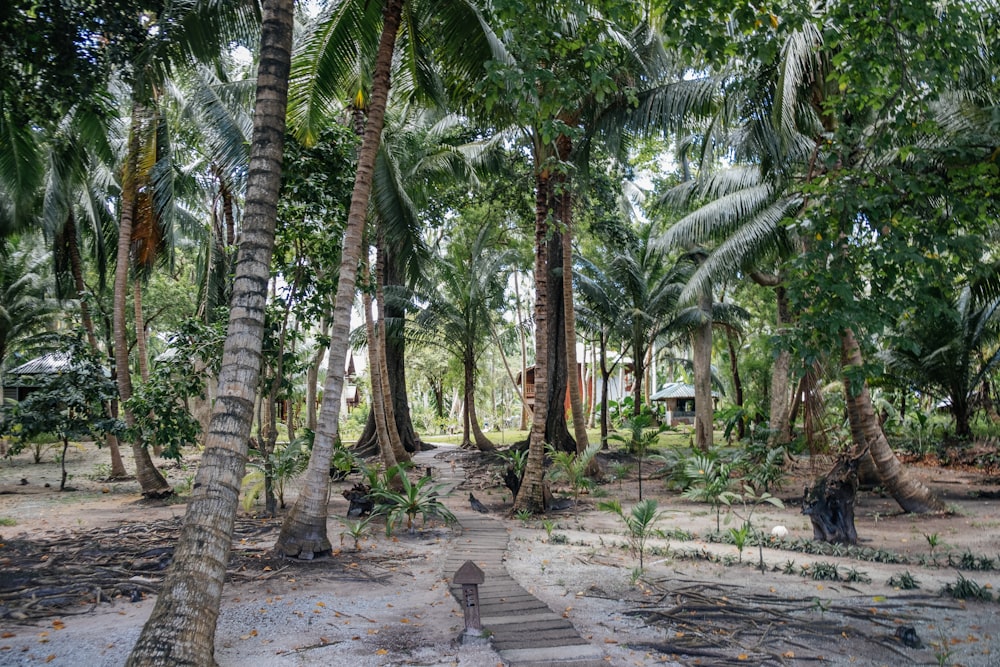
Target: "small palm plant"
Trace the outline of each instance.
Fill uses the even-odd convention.
[[[669,426],[661,424],[653,426],[652,414],[644,413],[626,420],[623,425],[627,432],[625,436],[617,434],[612,435],[608,438],[624,444],[628,452],[636,456],[638,465],[638,489],[639,499],[642,500],[642,462],[647,453],[648,449],[657,443],[661,434],[669,430]]]
[[[573,491],[575,501],[577,501],[581,490],[590,486],[591,481],[586,474],[588,467],[600,449],[602,445],[598,442],[591,445],[579,455],[575,452],[566,452],[558,451],[552,445],[547,446],[549,454],[552,460],[552,466],[549,473],[550,479],[555,480],[565,479]]]
[[[721,505],[729,506],[736,497],[729,489],[731,484],[730,475],[732,464],[722,462],[717,456],[703,453],[697,453],[684,461],[685,474],[690,481],[690,485],[682,492],[682,497],[697,501],[709,502],[716,512],[717,526],[717,532],[721,531]]]
[[[654,534],[654,525],[662,517],[663,512],[657,512],[657,504],[655,500],[649,499],[635,503],[628,514],[625,513],[619,501],[616,499],[599,503],[599,509],[614,513],[622,519],[628,531],[627,537],[632,555],[638,557],[640,570],[644,569],[644,554],[646,542],[650,536]]]
[[[341,545],[345,537],[351,537],[354,542],[354,551],[360,550],[360,543],[369,533],[371,528],[370,523],[372,517],[369,516],[362,519],[355,520],[338,517],[345,526],[345,530],[340,533]]]
[[[415,533],[414,519],[420,515],[425,523],[429,517],[437,517],[448,523],[456,521],[455,516],[439,501],[438,492],[444,485],[431,485],[431,477],[422,477],[416,482],[412,482],[403,470],[396,470],[397,465],[387,471],[386,479],[398,479],[401,489],[395,490],[386,485],[373,488],[371,494],[376,503],[374,513],[386,515],[386,534],[390,536],[394,525],[406,518],[407,531],[411,535]]]

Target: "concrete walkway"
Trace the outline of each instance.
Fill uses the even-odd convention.
[[[513,667],[597,667],[605,664],[602,652],[582,638],[571,623],[531,594],[509,575],[504,562],[509,540],[507,529],[500,520],[471,510],[467,491],[456,490],[464,479],[462,468],[454,469],[433,458],[440,449],[417,456],[417,465],[433,465],[435,483],[445,485],[445,504],[456,515],[462,531],[452,540],[443,567],[444,575],[450,579],[467,560],[474,563],[485,573],[485,583],[479,587],[481,625],[490,635],[492,644],[506,665]],[[464,604],[461,587],[452,585],[451,590],[460,605]]]

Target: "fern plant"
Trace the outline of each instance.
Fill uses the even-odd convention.
[[[692,500],[710,503],[716,513],[717,527],[717,532],[721,531],[721,506],[730,504],[738,496],[729,491],[731,482],[730,475],[732,468],[732,464],[722,462],[716,455],[709,453],[697,453],[684,461],[684,473],[691,481],[690,485],[683,491],[682,497]]]

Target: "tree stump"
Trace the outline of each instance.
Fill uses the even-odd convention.
[[[360,483],[356,483],[351,489],[342,491],[342,496],[350,502],[347,517],[357,517],[369,514],[374,510],[374,503],[370,496],[371,488],[364,484]]]
[[[813,529],[815,540],[827,542],[853,545],[857,545],[857,535],[854,520],[854,505],[858,487],[858,468],[861,461],[868,453],[866,449],[860,456],[840,459],[826,475],[817,479],[814,486],[805,488],[802,503],[802,513],[809,516]]]

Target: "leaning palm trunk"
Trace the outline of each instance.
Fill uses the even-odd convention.
[[[312,452],[299,497],[283,524],[275,548],[279,553],[309,558],[315,553],[328,552],[331,547],[326,527],[330,461],[334,445],[340,441],[339,426],[340,405],[343,390],[351,312],[375,162],[382,132],[389,88],[392,58],[403,7],[403,0],[387,0],[374,72],[368,119],[359,155],[357,171],[343,244],[337,292],[333,315],[327,379]]]
[[[855,455],[862,454],[864,446],[869,449],[883,485],[904,511],[918,513],[941,511],[945,509],[942,503],[921,483],[909,476],[891,448],[874,411],[866,382],[861,382],[859,386],[851,381],[850,369],[860,369],[863,364],[860,348],[851,329],[841,331],[842,361],[847,409],[852,436],[856,447]]]
[[[113,328],[117,386],[120,400],[125,403],[132,395],[132,385],[130,376],[128,346],[126,334],[126,301],[133,225],[138,203],[136,176],[140,146],[140,134],[143,130],[145,111],[140,103],[134,101],[128,148],[128,156],[123,169],[121,207],[114,286]],[[173,491],[164,477],[155,467],[144,444],[137,435],[132,447],[136,468],[136,476],[145,497],[158,498],[170,495]],[[123,405],[126,425],[131,428],[136,424],[132,411]]]
[[[463,446],[475,444],[476,448],[484,452],[492,452],[496,450],[495,446],[483,432],[477,416],[475,398],[475,358],[471,349],[466,349],[463,362],[464,372],[464,416]],[[469,440],[469,432],[471,428],[472,440]]]
[[[274,239],[277,200],[280,184],[293,21],[292,0],[265,0],[256,99],[243,230],[233,287],[229,328],[224,348],[218,394],[203,454],[174,556],[153,611],[129,657],[128,665],[189,665],[197,667],[213,666],[215,632],[245,463],[260,370],[266,297]]]

